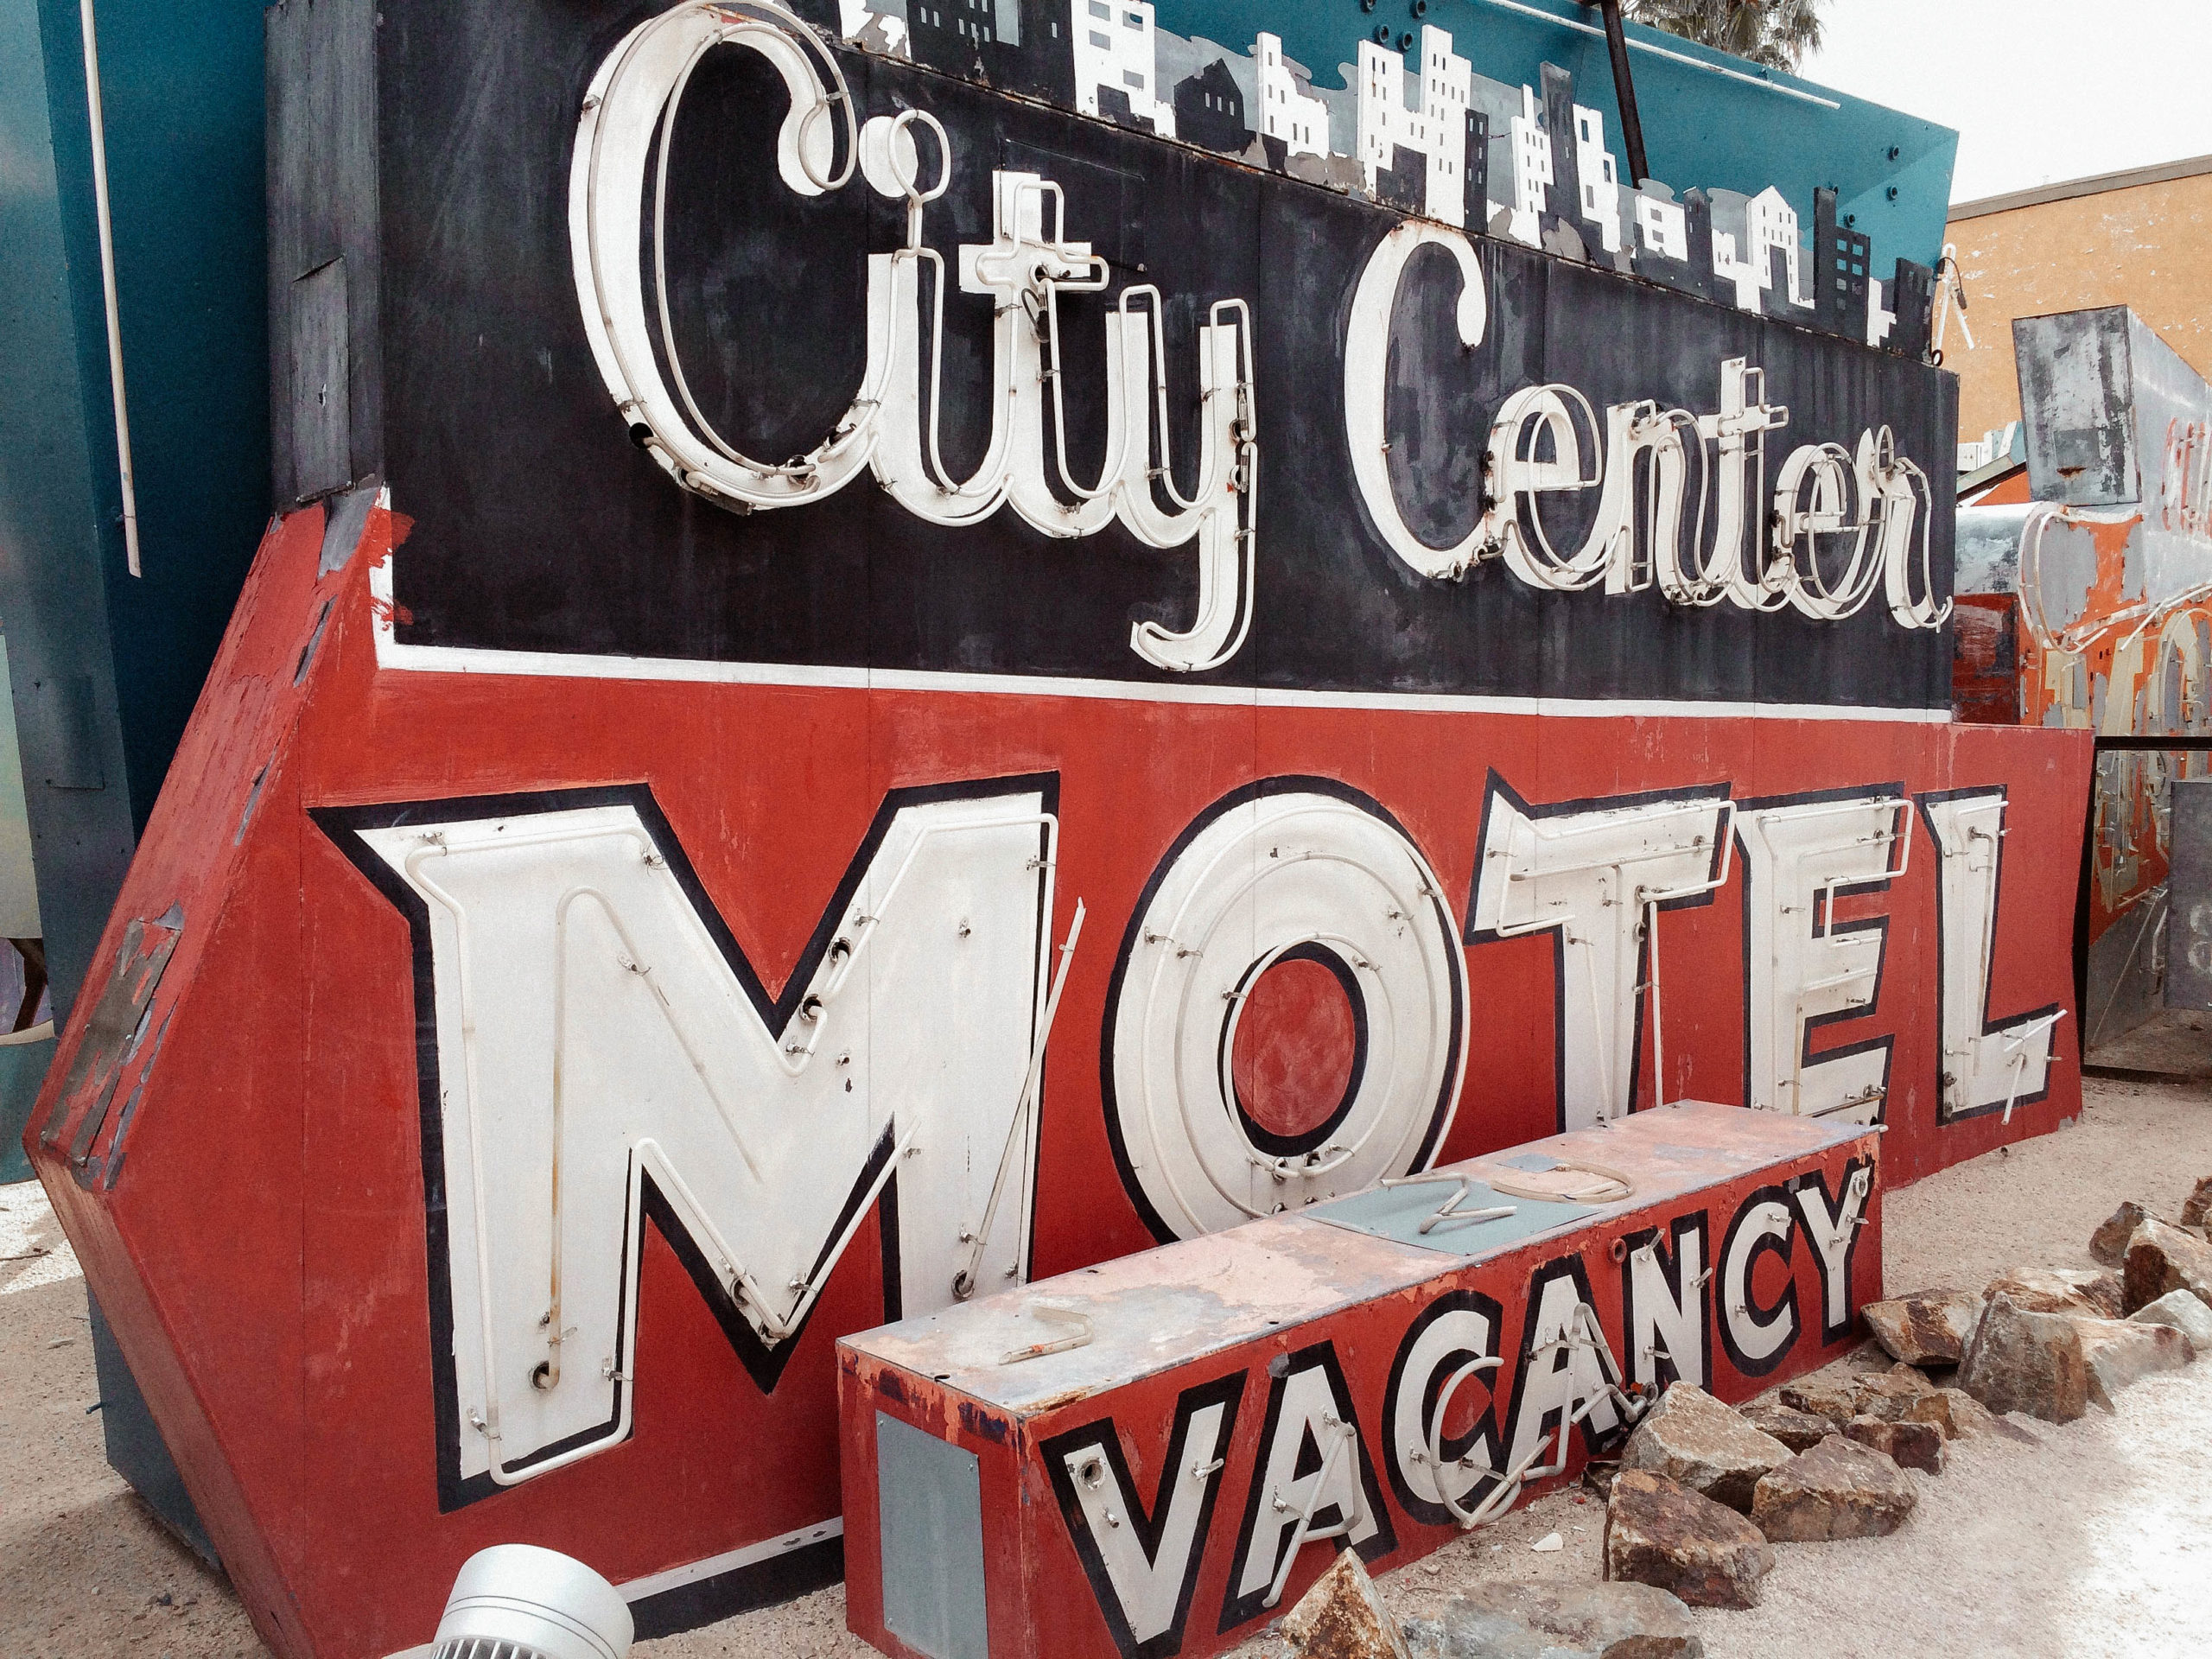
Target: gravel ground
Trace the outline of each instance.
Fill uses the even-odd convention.
[[[2212,1363],[2127,1390],[2117,1409],[2062,1428],[2037,1426],[2046,1447],[1961,1442],[1942,1478],[1916,1477],[1923,1499],[1912,1522],[1892,1539],[1781,1548],[1759,1610],[1698,1614],[1711,1659],[1759,1659],[1800,1651],[1848,1659],[1912,1652],[1920,1659],[2093,1659],[2204,1652],[2212,1581]],[[14,1450],[0,1491],[0,1656],[38,1659],[130,1653],[156,1659],[251,1659],[263,1652],[229,1592],[155,1524],[102,1460],[82,1281],[35,1187],[0,1188],[0,1258],[47,1251],[0,1266],[0,1443]],[[2011,1266],[2090,1266],[2084,1241],[2121,1198],[2132,1197],[2171,1217],[2195,1177],[2212,1172],[2212,1095],[2201,1089],[2089,1080],[2085,1116],[2075,1127],[1938,1175],[1887,1198],[1885,1282],[1894,1289],[1977,1285]],[[1548,1580],[1596,1578],[1604,1511],[1593,1498],[1558,1492],[1379,1582],[1401,1616],[1434,1616],[1463,1585],[1487,1576]],[[638,1659],[862,1659],[874,1651],[846,1631],[839,1588],[637,1648]],[[1262,1637],[1239,1650],[1248,1659],[1281,1653],[1281,1643]],[[1538,1554],[1529,1545],[1554,1530],[1565,1548]]]

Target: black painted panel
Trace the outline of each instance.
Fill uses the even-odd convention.
[[[1167,681],[1128,649],[1134,620],[1182,626],[1196,601],[1196,550],[1147,549],[1116,525],[1080,541],[1047,539],[1004,508],[982,526],[949,531],[910,516],[864,477],[821,504],[736,516],[682,490],[632,442],[594,366],[577,312],[567,226],[569,151],[586,85],[603,55],[650,7],[595,11],[546,0],[492,6],[392,0],[379,38],[387,453],[396,504],[416,524],[397,567],[410,644]],[[1321,188],[878,56],[839,53],[869,112],[926,108],[954,137],[955,184],[928,212],[929,239],[957,272],[959,245],[989,240],[989,168],[1044,170],[1066,188],[1068,231],[1113,261],[1114,283],[1154,282],[1166,297],[1178,474],[1195,461],[1196,330],[1214,299],[1249,297],[1257,327],[1260,476],[1256,619],[1243,652],[1205,680],[1277,687],[1943,707],[1948,696],[1948,632],[1899,629],[1879,596],[1847,623],[1670,607],[1659,594],[1539,593],[1492,563],[1457,584],[1418,576],[1378,540],[1353,486],[1344,425],[1344,327],[1359,271],[1396,213]],[[1390,463],[1407,520],[1440,545],[1457,538],[1478,512],[1481,448],[1500,398],[1534,380],[1572,384],[1596,405],[1649,398],[1698,412],[1717,409],[1723,358],[1748,356],[1792,419],[1770,442],[1770,471],[1796,442],[1855,443],[1861,428],[1886,423],[1932,479],[1947,477],[1956,411],[1949,378],[1921,364],[1502,241],[1478,238],[1491,308],[1483,344],[1463,351],[1452,329],[1457,278],[1448,258],[1424,253],[1410,273],[1391,334]],[[675,335],[702,412],[738,447],[770,456],[799,453],[829,430],[861,375],[866,255],[899,245],[904,211],[862,185],[803,200],[776,181],[772,149],[785,98],[760,59],[734,49],[711,57],[689,89],[671,161],[669,253]],[[988,302],[955,291],[947,300],[946,462],[963,472],[981,450],[990,354]],[[1064,299],[1071,473],[1094,475],[1103,450],[1104,296]],[[1934,564],[1948,591],[1952,521],[1938,501]]]

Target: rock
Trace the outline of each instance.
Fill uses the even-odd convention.
[[[2117,1274],[2074,1269],[2021,1269],[2010,1271],[1990,1283],[1985,1295],[2006,1294],[2015,1306],[2030,1312],[2118,1318],[2121,1315],[2122,1285]]]
[[[1355,1550],[1344,1549],[1283,1619],[1281,1628],[1293,1653],[1308,1659],[1410,1659],[1405,1639],[1396,1622],[1390,1618]]]
[[[2114,1395],[2146,1375],[2183,1368],[2193,1352],[2189,1338],[2177,1327],[2162,1323],[2139,1323],[2131,1320],[2078,1319],[2074,1321],[2081,1335],[2084,1356],[2089,1370],[2091,1400],[2110,1411]]]
[[[2038,1437],[1993,1413],[1964,1390],[1955,1387],[1940,1389],[1914,1402],[1907,1414],[1908,1421],[1933,1423],[1942,1430],[1948,1440],[1993,1434],[2037,1447],[2044,1444]]]
[[[2194,1357],[2212,1356],[2212,1310],[2189,1291],[2176,1290],[2146,1304],[2127,1317],[2133,1321],[2171,1325],[2182,1331],[2190,1342]]]
[[[1858,1414],[1856,1389],[1851,1379],[1840,1381],[1807,1381],[1784,1387],[1780,1393],[1781,1402],[1786,1408],[1828,1421],[1831,1433]]]
[[[1811,1380],[1783,1389],[1783,1405],[1826,1419],[1837,1430],[1853,1418],[1878,1418],[1885,1422],[1896,1422],[1913,1402],[1936,1387],[1912,1367],[1901,1363],[1885,1371],[1867,1371],[1826,1382]]]
[[[1913,1401],[1932,1391],[1933,1385],[1916,1368],[1899,1363],[1886,1371],[1865,1372],[1840,1379],[1813,1380],[1783,1388],[1780,1396],[1784,1406],[1825,1419],[1837,1430],[1854,1416],[1869,1415],[1891,1421],[1902,1417]]]
[[[2124,1272],[2125,1313],[2131,1313],[2173,1290],[2188,1290],[2212,1306],[2212,1245],[2155,1219],[2146,1219],[2133,1235],[2128,1249]]]
[[[1622,1451],[1622,1467],[1654,1472],[1739,1511],[1749,1511],[1752,1491],[1759,1478],[1793,1455],[1786,1444],[1758,1429],[1737,1412],[1694,1385],[1676,1381],[1640,1422]]]
[[[1740,1408],[1741,1414],[1756,1427],[1783,1443],[1793,1454],[1810,1448],[1834,1429],[1836,1425],[1828,1419],[1775,1402],[1755,1402]]]
[[[1900,1527],[1916,1504],[1918,1491],[1889,1456],[1855,1443],[1835,1434],[1762,1478],[1755,1491],[1752,1519],[1770,1541],[1803,1542],[1885,1535]]]
[[[1408,1620],[1402,1628],[1411,1659],[1600,1659],[1593,1650],[1564,1646],[1514,1618],[1453,1604],[1440,1620]]]
[[[1873,1337],[1894,1359],[1916,1365],[1957,1363],[1979,1318],[1983,1299],[1972,1292],[1932,1291],[1866,1305],[1860,1313]]]
[[[1946,1433],[1937,1423],[1910,1420],[1886,1421],[1862,1415],[1847,1421],[1842,1431],[1847,1439],[1886,1455],[1901,1467],[1920,1469],[1930,1474],[1942,1474]]]
[[[2209,1176],[2196,1182],[2189,1198],[2184,1202],[2179,1216],[2180,1225],[2202,1229],[2212,1227],[2212,1176]]]
[[[1693,1605],[1748,1608],[1759,1603],[1762,1580],[1773,1567],[1773,1552],[1759,1530],[1734,1511],[1667,1478],[1642,1470],[1624,1469],[1614,1482],[1603,1540],[1603,1577],[1609,1581],[1630,1581],[1656,1586]]]
[[[1860,1377],[1857,1381],[1862,1414],[1885,1417],[1902,1416],[1913,1401],[1932,1392],[1935,1386],[1921,1370],[1910,1364],[1898,1361],[1885,1372]]]
[[[2088,1375],[2081,1338],[2074,1320],[2064,1316],[2022,1311],[2001,1293],[1990,1300],[1957,1374],[1956,1384],[1995,1413],[2019,1411],[2050,1422],[2069,1422],[2082,1416],[2088,1402]]]
[[[2144,1207],[2132,1200],[2122,1203],[2113,1214],[2096,1228],[2088,1245],[2092,1258],[2111,1268],[2119,1268],[2123,1262],[2134,1232],[2149,1216]]]
[[[1455,1612],[1463,1610],[1511,1618],[1574,1650],[1592,1652],[1604,1659],[1702,1659],[1704,1645],[1681,1599],[1665,1590],[1648,1584],[1626,1581],[1544,1586],[1493,1580],[1476,1585],[1451,1605],[1443,1618],[1448,1633]]]

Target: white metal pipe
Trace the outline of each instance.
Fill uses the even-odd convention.
[[[983,1217],[970,1243],[964,1267],[955,1277],[952,1287],[956,1300],[965,1300],[974,1294],[983,1255],[996,1218],[1005,1183],[1016,1147],[1027,1147],[1034,1103],[1049,1040],[1086,913],[1084,903],[1078,898],[1066,942],[1060,947],[1062,960],[1051,986],[1018,1099],[1014,1121],[1003,1147]],[[1027,1224],[1020,1230],[1020,1238],[1027,1239]],[[1014,1274],[1018,1275],[1021,1266],[1018,1255]]]
[[[116,431],[127,567],[132,577],[142,576],[134,478],[122,350],[116,266],[112,241],[111,209],[93,0],[79,0],[96,210],[101,261],[113,413]]]

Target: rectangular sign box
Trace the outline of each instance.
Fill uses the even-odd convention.
[[[1623,1437],[1626,1401],[1687,1379],[1732,1402],[1834,1358],[1849,1344],[1859,1306],[1881,1294],[1878,1129],[1684,1102],[1448,1166],[1430,1176],[1247,1224],[845,1338],[838,1346],[849,1624],[887,1653],[934,1659],[1161,1659],[1230,1648],[1293,1605],[1346,1541],[1376,1571],[1426,1555],[1458,1535],[1459,1516],[1502,1513]]]

